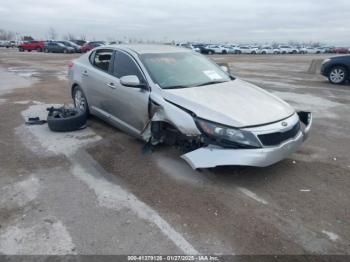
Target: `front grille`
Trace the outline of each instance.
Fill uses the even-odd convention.
[[[300,123],[298,120],[298,123],[293,126],[293,128],[285,132],[280,132],[272,133],[268,134],[258,135],[258,137],[263,145],[268,146],[273,146],[278,145],[285,141],[294,137],[297,135],[300,129]]]

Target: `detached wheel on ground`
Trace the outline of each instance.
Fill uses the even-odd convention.
[[[341,84],[345,83],[345,82],[348,78],[349,77],[349,73],[345,67],[341,66],[336,66],[332,68],[328,74],[328,78],[330,83],[335,84]]]
[[[66,107],[56,108],[52,107],[47,109],[49,112],[47,119],[48,126],[52,131],[59,132],[69,132],[78,130],[82,129],[87,126],[86,125],[87,118],[85,113],[75,108],[64,108]]]

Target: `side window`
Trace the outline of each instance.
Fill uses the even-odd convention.
[[[94,58],[96,51],[94,51],[90,54],[89,59],[90,63],[93,64]]]
[[[116,50],[115,54],[113,70],[113,75],[117,77],[118,78],[129,75],[136,75],[140,80],[140,82],[144,82],[144,79],[137,65],[130,56],[122,52]]]
[[[113,51],[108,49],[103,49],[99,50],[96,50],[94,56],[92,56],[93,58],[92,64],[96,67],[104,71],[108,72],[112,56]]]

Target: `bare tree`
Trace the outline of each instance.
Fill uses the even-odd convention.
[[[63,37],[65,41],[66,40],[70,40],[68,41],[76,40],[76,37],[71,33],[69,33]]]
[[[48,30],[47,35],[48,33],[48,37],[50,40],[54,40],[56,39],[58,35],[56,31],[53,27],[50,27]]]
[[[0,29],[0,40],[13,40],[15,36],[15,33],[11,31],[7,31],[2,29]]]
[[[85,34],[81,34],[80,36],[80,40],[82,40],[86,41],[86,35]]]

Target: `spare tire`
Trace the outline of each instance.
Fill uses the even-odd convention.
[[[86,127],[87,117],[85,113],[77,109],[73,108],[64,108],[66,107],[56,108],[52,107],[47,109],[49,112],[47,119],[48,126],[52,131],[59,132],[67,132],[79,130]]]

